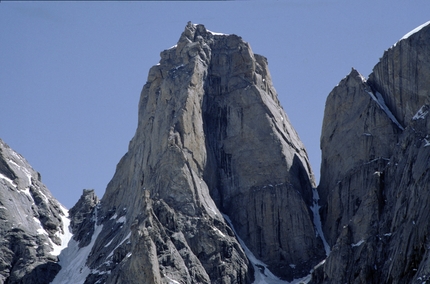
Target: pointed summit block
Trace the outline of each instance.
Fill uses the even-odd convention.
[[[101,202],[98,225],[104,226],[86,264],[99,272],[91,274],[88,279],[119,283],[159,283],[173,281],[188,283],[252,283],[254,276],[254,270],[237,238],[241,238],[256,257],[266,263],[275,274],[290,280],[308,274],[311,268],[324,257],[323,242],[316,236],[311,213],[313,179],[306,152],[277,98],[264,57],[254,54],[249,45],[238,36],[212,33],[203,26],[188,23],[176,46],[162,52],[160,63],[151,68],[139,102],[139,117],[137,131],[130,143],[128,153],[122,158]],[[238,235],[227,224],[222,214],[229,216]],[[99,271],[111,271],[110,275]]]

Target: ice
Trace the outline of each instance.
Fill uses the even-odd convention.
[[[330,254],[331,250],[324,236],[322,229],[322,225],[320,216],[319,211],[320,207],[318,203],[319,199],[319,195],[317,189],[318,188],[313,188],[313,206],[311,206],[311,209],[313,213],[313,220],[315,228],[323,243],[326,254],[327,257]]]
[[[371,97],[378,105],[387,115],[401,130],[405,130],[404,129],[394,116],[385,103],[385,102],[382,96],[379,92],[376,92],[376,95],[372,93],[374,92],[369,91],[368,92],[368,93]]]

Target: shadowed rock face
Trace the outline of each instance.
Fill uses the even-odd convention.
[[[253,54],[249,44],[236,35],[223,35],[210,32],[204,26],[188,23],[176,46],[162,52],[160,63],[150,70],[140,98],[138,128],[127,153],[121,160],[103,198],[93,210],[97,216],[95,226],[103,226],[86,264],[94,271],[86,278],[88,282],[105,281],[109,283],[166,283],[173,280],[186,283],[251,283],[255,273],[234,233],[224,219],[222,213],[229,216],[237,232],[256,257],[267,263],[274,274],[290,279],[308,274],[311,268],[325,256],[322,241],[316,236],[310,209],[314,182],[305,150],[278,101],[264,57]],[[86,223],[77,218],[77,225]]]
[[[66,212],[54,198],[41,181],[40,174],[35,171],[22,156],[14,151],[0,139],[0,283],[49,283],[60,269],[57,257],[53,251],[54,245],[62,245],[59,237],[65,230],[63,222]]]
[[[386,52],[367,81],[354,70],[334,88],[327,99],[321,138],[322,158],[320,192],[322,207],[321,212],[325,235],[333,250],[325,263],[314,274],[314,283],[421,283],[428,280],[430,270],[428,237],[430,220],[428,185],[430,181],[429,160],[430,156],[428,118],[430,90],[430,24],[416,33],[400,41]]]
[[[230,36],[221,38],[214,43],[211,49],[212,56],[205,85],[205,93],[203,111],[203,121],[208,154],[208,160],[204,173],[204,179],[208,185],[212,197],[221,211],[230,216],[239,235],[258,258],[271,265],[272,270],[285,277],[294,273],[289,264],[295,264],[297,270],[309,270],[309,262],[315,262],[322,254],[315,254],[314,248],[321,244],[316,238],[309,209],[312,201],[312,189],[313,181],[305,149],[280,105],[268,71],[266,58],[253,54],[249,46],[238,38]]]

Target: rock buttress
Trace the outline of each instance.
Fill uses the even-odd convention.
[[[319,190],[322,203],[321,213],[325,235],[333,249],[323,266],[314,272],[314,283],[419,283],[427,281],[430,270],[428,237],[430,221],[428,185],[430,181],[429,161],[430,151],[428,140],[428,113],[429,87],[428,80],[430,76],[429,37],[430,27],[428,26],[402,40],[386,51],[367,81],[355,69],[331,92],[327,99],[321,138],[322,160]]]
[[[266,262],[275,274],[287,279],[303,276],[324,257],[324,250],[320,239],[316,236],[311,213],[313,179],[306,152],[279,103],[271,81],[265,57],[254,55],[248,44],[238,36],[214,34],[202,26],[189,23],[175,46],[162,52],[160,63],[150,69],[147,82],[144,86],[140,97],[138,126],[127,153],[121,160],[104,196],[101,200],[98,221],[103,227],[87,263],[95,271],[86,280],[93,282],[100,280],[110,283],[164,283],[172,281],[191,283],[252,283],[254,275],[253,268],[232,230],[225,221],[222,212],[230,217],[239,235],[257,257]]]

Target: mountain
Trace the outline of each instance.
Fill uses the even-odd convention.
[[[324,247],[313,223],[313,189],[315,185],[305,149],[279,102],[271,81],[266,58],[253,53],[250,46],[238,36],[210,32],[204,26],[188,23],[177,44],[161,53],[160,63],[150,69],[147,81],[142,90],[139,106],[138,126],[127,153],[120,161],[103,197],[99,202],[92,192],[86,191],[77,205],[70,210],[71,225],[74,236],[73,243],[60,257],[62,269],[53,283],[60,283],[69,277],[92,283],[248,283],[270,272],[258,273],[266,265],[274,274],[289,280],[306,276],[312,268],[325,257]],[[251,263],[246,253],[253,254]],[[79,265],[74,259],[83,260]]]
[[[430,126],[428,114],[430,103],[430,21],[410,33],[386,51],[367,80],[354,70],[336,86],[327,98],[321,137],[322,163],[321,168],[321,180],[318,189],[321,198],[323,229],[332,251],[325,263],[318,271],[315,283],[424,283],[430,278],[429,247],[429,196],[430,173],[429,169],[430,153],[429,140]]]
[[[320,184],[316,187],[305,148],[281,106],[271,80],[267,59],[252,52],[250,45],[238,36],[211,32],[202,25],[188,23],[175,46],[162,52],[160,62],[151,68],[140,97],[137,129],[126,153],[120,161],[103,197],[99,199],[93,190],[85,189],[77,203],[68,211],[58,203],[42,183],[40,174],[33,170],[25,159],[0,140],[0,275],[2,283],[312,283],[424,283],[430,279],[429,249],[430,209],[430,170],[430,126],[428,115],[430,108],[430,26],[429,22],[414,30],[386,51],[367,80],[355,68],[328,94],[321,136],[322,163]]]
[[[5,142],[0,139],[0,263],[0,283],[50,283],[61,268],[58,262],[58,255],[67,243],[70,236],[68,228],[69,223],[67,210],[59,203],[55,199],[41,181],[41,175],[33,169],[23,157],[11,149]]]

